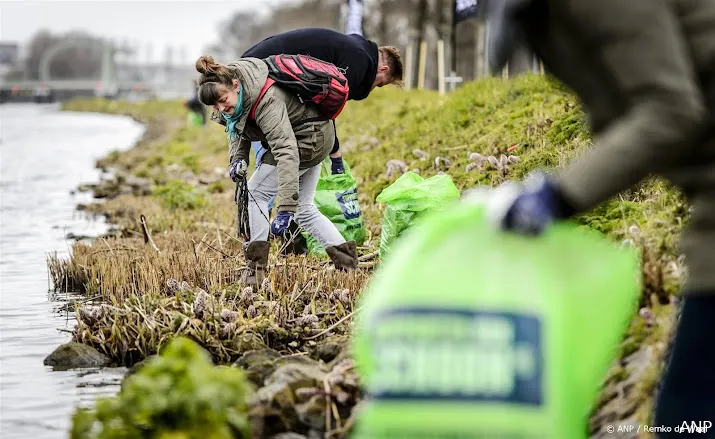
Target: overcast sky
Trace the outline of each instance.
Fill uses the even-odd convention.
[[[86,0],[82,1],[48,0],[19,0],[15,1],[0,1],[0,41],[27,42],[40,28],[60,33],[72,30],[83,30],[95,35],[139,45],[139,60],[145,60],[150,52],[156,60],[164,60],[167,46],[172,45],[174,62],[192,62],[203,53],[204,47],[220,40],[218,23],[238,10],[250,8],[265,11],[271,6],[292,0],[187,0],[183,1],[155,0]]]

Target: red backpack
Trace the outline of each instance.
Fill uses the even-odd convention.
[[[349,88],[347,80],[341,71],[333,64],[305,55],[288,55],[282,54],[269,57],[263,60],[269,68],[268,78],[251,109],[249,117],[255,120],[255,113],[258,102],[272,85],[277,84],[281,87],[296,94],[301,102],[313,102],[324,117],[330,120],[337,118],[348,100]]]

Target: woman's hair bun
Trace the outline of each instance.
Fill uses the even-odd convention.
[[[196,62],[195,66],[197,71],[202,74],[215,73],[215,68],[217,65],[214,60],[213,56],[201,56]]]

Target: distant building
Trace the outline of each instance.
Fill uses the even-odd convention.
[[[4,78],[11,72],[20,70],[21,56],[21,48],[19,44],[14,42],[6,42],[0,41],[0,77]]]
[[[4,42],[0,41],[0,66],[8,67],[13,66],[17,64],[19,60],[19,44],[14,42]]]

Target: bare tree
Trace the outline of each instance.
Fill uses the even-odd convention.
[[[51,77],[59,79],[88,78],[100,78],[102,54],[98,48],[85,45],[79,45],[75,47],[69,47],[60,52],[55,56],[50,65],[50,73]],[[61,35],[54,35],[47,31],[41,30],[33,36],[29,44],[28,56],[25,62],[25,67],[27,79],[39,79],[40,62],[47,51],[57,44],[68,39],[81,39],[98,42],[98,40],[87,34],[74,32]]]
[[[419,65],[419,41],[426,41],[428,49],[427,53],[425,83],[428,88],[437,88],[437,41],[443,40],[447,49],[455,30],[455,54],[448,52],[444,55],[452,55],[457,75],[469,81],[476,78],[483,63],[479,57],[485,57],[482,48],[483,40],[480,36],[484,25],[475,19],[463,21],[453,28],[452,21],[453,0],[364,0],[364,10],[363,23],[365,35],[379,44],[396,46],[403,53],[403,59],[410,41],[414,36],[413,61],[415,67]],[[252,12],[237,12],[222,25],[222,40],[207,49],[207,53],[227,61],[237,58],[249,48],[263,39],[282,32],[307,27],[321,27],[342,31],[343,19],[340,15],[347,10],[344,0],[304,0],[296,2],[284,3],[276,7],[267,15],[261,16]],[[524,46],[509,62],[510,75],[529,70],[533,64],[533,57]],[[416,80],[417,69],[412,69],[415,75]]]
[[[390,18],[395,1],[391,0],[381,0],[379,3],[379,23],[377,31],[378,38],[383,42],[388,40],[388,30]]]
[[[263,22],[257,13],[251,12],[239,11],[220,25],[221,42],[211,46],[210,50],[211,54],[229,61],[237,58],[254,43],[260,40],[260,32]]]
[[[221,24],[222,41],[208,47],[206,51],[224,59],[233,59],[237,58],[253,45],[270,36],[295,29],[307,27],[321,27],[339,30],[341,0],[306,0],[301,3],[284,5],[276,8],[266,17],[262,17],[255,13],[251,12],[240,11]]]
[[[427,43],[425,40],[429,2],[428,0],[419,0],[418,13],[415,27],[417,31],[417,42],[420,43],[424,42]],[[421,59],[421,50],[418,49],[416,58],[417,62],[417,66],[421,66],[423,62],[427,61]]]

